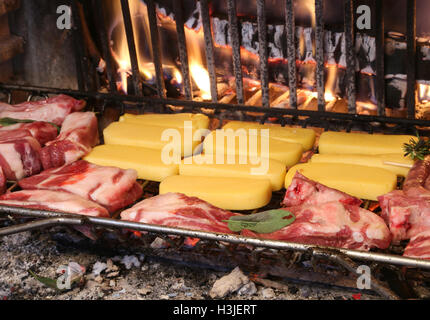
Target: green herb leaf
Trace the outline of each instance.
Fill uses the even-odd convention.
[[[11,118],[5,117],[7,118],[0,118],[0,126],[8,126],[13,125],[19,123],[31,123],[36,122],[39,120],[21,119],[17,119]],[[58,134],[60,131],[60,127],[53,123],[49,122],[48,123],[56,127]]]
[[[289,225],[295,221],[295,216],[291,212],[284,210],[280,209],[276,209],[249,215],[239,216],[233,216],[228,220],[224,220],[224,222],[227,222],[230,230],[234,232],[239,232],[244,229],[247,229],[259,233],[271,233],[281,229]]]
[[[57,280],[45,277],[42,277],[34,273],[33,271],[29,270],[28,269],[29,274],[38,281],[47,286],[51,288],[56,290],[60,290],[57,285]]]

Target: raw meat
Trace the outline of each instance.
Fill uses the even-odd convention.
[[[19,186],[24,189],[33,189],[63,191],[69,192],[80,196],[86,199],[94,201],[108,209],[109,212],[114,212],[131,204],[141,197],[142,193],[142,187],[136,182],[137,172],[131,169],[125,170],[114,167],[99,166],[82,160],[57,168],[46,170],[39,174],[19,181]]]
[[[426,189],[430,184],[429,176],[430,172],[430,158],[426,156],[425,160],[419,160],[415,162],[413,166],[410,170],[404,182],[403,186],[403,190],[408,196],[413,197],[430,197],[430,190]],[[426,181],[429,180],[429,182]]]
[[[99,143],[99,139],[97,119],[93,112],[76,112],[67,116],[63,123],[60,134],[55,140],[48,143],[41,151],[41,159],[43,167],[45,170],[62,166],[62,165],[71,163],[81,158],[90,152],[93,146],[97,145]]]
[[[224,233],[232,233],[223,220],[227,220],[236,214],[216,207],[196,197],[189,197],[183,194],[177,193],[167,193],[146,199],[138,203],[131,208],[126,210],[121,213],[121,219],[138,222],[190,229],[204,231]]]
[[[272,233],[266,234],[258,234],[248,230],[243,230],[242,235],[276,240],[280,240],[303,243],[361,250],[368,250],[374,247],[384,249],[389,246],[391,239],[391,235],[389,230],[382,218],[371,212],[357,206],[345,205],[338,201],[334,201],[316,205],[304,205],[284,209],[291,212],[296,216],[296,220],[290,225]]]
[[[58,133],[58,129],[54,125],[47,122],[38,121],[30,123],[19,123],[7,126],[0,127],[0,132],[4,132],[21,129],[22,130],[28,130],[33,137],[38,141],[41,146],[45,145],[48,142],[53,140],[57,137]]]
[[[59,95],[54,97],[39,101],[26,102],[16,105],[0,104],[0,118],[28,119],[55,123],[57,125],[61,125],[68,114],[77,111],[79,111],[85,107],[86,103],[82,100],[78,100],[66,95]]]
[[[15,130],[0,131],[0,166],[2,167],[5,177],[9,180],[17,180],[39,173],[42,169],[39,153],[41,149],[39,142],[34,138],[28,130],[17,129]]]
[[[412,258],[417,258],[430,260],[430,229],[427,229],[429,230],[417,234],[413,237],[411,239],[404,252],[404,256]]]
[[[13,192],[0,196],[0,205],[11,206],[17,206],[27,208],[51,211],[71,213],[99,217],[109,217],[108,211],[103,207],[92,201],[90,201],[81,197],[70,193],[58,191],[38,190],[23,190],[21,191]]]
[[[283,205],[287,207],[302,205],[317,205],[328,202],[337,201],[344,204],[359,206],[362,202],[361,200],[338,190],[331,188],[309,179],[297,171],[292,181],[286,192],[283,202]]]
[[[0,194],[4,194],[6,192],[7,186],[7,182],[4,174],[3,171],[2,167],[0,165]]]
[[[396,190],[378,198],[382,211],[382,216],[388,224],[393,236],[393,240],[397,243],[402,240],[406,240],[411,238],[426,230],[430,230],[430,200],[418,197],[411,197],[401,190]]]

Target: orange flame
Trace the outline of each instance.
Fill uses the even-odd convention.
[[[425,84],[419,83],[418,86],[418,98],[421,103],[426,103],[430,101],[430,86],[429,84]]]
[[[136,45],[136,52],[139,66],[139,70],[146,80],[152,80],[155,76],[155,69],[152,60],[152,48],[150,42],[150,34],[148,17],[146,5],[140,1],[130,1],[130,14],[132,18],[132,22],[134,33],[134,41]],[[115,16],[114,24],[111,28],[119,28],[113,40],[116,48],[112,50],[112,55],[118,64],[119,66],[118,72],[120,76],[120,82],[116,85],[127,94],[127,79],[131,73],[131,64],[127,40],[119,1],[111,1],[111,9]],[[177,83],[182,83],[182,76],[177,68],[171,65],[167,66],[173,70],[173,76]],[[147,47],[149,50],[149,57],[146,56],[142,49]],[[143,29],[143,32],[137,31]]]

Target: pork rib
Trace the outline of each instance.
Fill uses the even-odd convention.
[[[337,201],[346,204],[359,206],[362,202],[361,200],[338,190],[331,188],[309,179],[297,171],[290,185],[287,190],[282,204],[287,207],[303,205],[317,205],[328,202]]]
[[[0,132],[5,132],[15,130],[28,130],[33,137],[38,141],[41,146],[45,145],[48,142],[54,140],[57,136],[58,132],[57,127],[47,122],[38,121],[30,123],[19,123],[7,126],[0,127]]]
[[[79,111],[84,108],[86,103],[82,100],[78,100],[66,95],[59,95],[54,97],[39,101],[24,102],[16,105],[0,104],[0,118],[7,118],[22,119],[42,121],[55,123],[57,125],[61,125],[68,114],[77,111]]]
[[[34,209],[70,213],[99,217],[109,217],[109,213],[105,208],[94,202],[73,194],[59,191],[39,190],[24,190],[10,193],[0,196],[0,205],[15,206]]]
[[[216,207],[204,201],[194,197],[189,197],[183,194],[175,193],[167,193],[146,199],[138,203],[131,208],[126,210],[121,213],[121,219],[138,222],[197,230],[224,233],[232,233],[223,220],[227,220],[236,214]]]
[[[71,163],[81,158],[90,152],[92,147],[99,143],[99,139],[97,119],[93,112],[76,112],[67,116],[63,123],[60,134],[54,141],[48,142],[41,152],[41,159],[43,167],[45,170],[62,166],[62,165]]]
[[[430,186],[430,158],[426,157],[424,160],[417,160],[412,167],[409,172],[403,184],[403,190],[408,196],[413,197],[430,197],[430,190],[425,188]]]
[[[57,168],[46,170],[39,174],[19,181],[19,186],[23,189],[29,190],[33,189],[59,191],[63,191],[75,194],[92,201],[96,202],[106,208],[112,213],[131,204],[141,197],[142,193],[142,187],[136,182],[137,174],[135,170],[129,169],[125,170],[114,167],[99,166],[82,160]]]
[[[283,209],[290,211],[296,216],[296,220],[290,225],[272,233],[266,234],[258,234],[248,230],[243,230],[241,235],[268,239],[279,240],[303,243],[361,250],[368,250],[374,247],[384,249],[389,246],[391,239],[391,235],[389,230],[382,218],[371,212],[357,206],[345,205],[338,201],[321,203],[317,206],[313,205],[305,205]]]
[[[39,173],[42,169],[39,153],[41,149],[40,145],[36,139],[31,134],[28,130],[16,129],[17,130],[0,131],[0,166],[2,167],[5,177],[9,180],[17,180]]]
[[[397,243],[402,240],[407,240],[426,230],[430,230],[430,200],[418,197],[411,197],[401,190],[396,190],[378,198],[382,211],[382,216],[388,224],[393,236],[393,240]]]
[[[430,260],[430,229],[426,230],[426,231],[419,233],[412,237],[406,248],[403,255],[407,257],[413,258],[417,258]]]

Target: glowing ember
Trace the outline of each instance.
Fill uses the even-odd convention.
[[[184,242],[184,246],[185,245],[189,247],[193,247],[201,240],[198,238],[193,238],[187,237]]]

